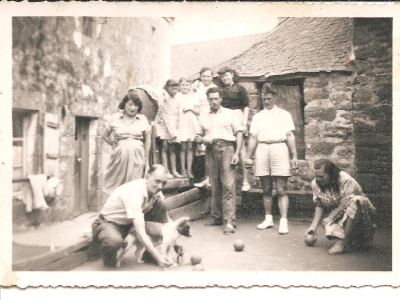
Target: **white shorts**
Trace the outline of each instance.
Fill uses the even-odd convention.
[[[291,167],[290,163],[289,150],[286,143],[276,143],[272,144],[258,143],[255,156],[255,176],[291,176]]]

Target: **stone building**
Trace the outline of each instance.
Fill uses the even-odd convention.
[[[100,139],[100,131],[109,116],[118,111],[118,103],[126,93],[129,86],[144,84],[159,89],[170,75],[170,44],[171,18],[115,18],[93,17],[14,17],[12,21],[13,37],[12,53],[13,57],[12,77],[13,83],[13,225],[37,225],[42,222],[60,221],[90,211],[98,211],[103,203],[101,192],[103,171],[109,158],[110,149]],[[28,183],[26,176],[34,174],[43,174],[60,178],[64,188],[60,196],[49,204],[50,208],[44,211],[34,210],[27,214],[22,199]]]
[[[277,105],[291,112],[296,128],[297,147],[301,161],[299,171],[290,178],[291,205],[294,209],[312,208],[310,197],[302,197],[311,193],[310,181],[313,177],[313,162],[321,157],[332,159],[340,167],[355,177],[377,207],[382,215],[391,215],[392,167],[392,18],[286,18],[261,41],[234,58],[213,68],[216,72],[221,66],[233,66],[240,74],[240,83],[245,86],[250,96],[250,117],[261,108],[260,91],[262,84],[267,81],[277,83],[280,93]],[[253,186],[259,187],[256,178]]]

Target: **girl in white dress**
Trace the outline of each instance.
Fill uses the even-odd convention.
[[[199,101],[196,94],[191,91],[191,81],[186,78],[181,78],[179,81],[179,89],[180,91],[177,95],[179,105],[178,124],[178,140],[181,144],[180,160],[181,166],[181,172],[182,176],[193,179],[192,169],[193,157],[193,142],[195,139],[198,119],[197,118],[200,112]]]

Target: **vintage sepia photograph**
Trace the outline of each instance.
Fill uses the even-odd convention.
[[[177,6],[170,12],[158,8],[157,14],[113,14],[111,5],[103,10],[53,14],[14,14],[10,16],[11,97],[8,101],[10,145],[1,144],[2,149],[10,149],[9,198],[0,200],[10,206],[10,272],[17,277],[32,274],[86,278],[81,284],[92,284],[86,273],[107,283],[108,274],[146,278],[168,277],[171,284],[181,284],[173,276],[209,278],[198,285],[213,284],[218,274],[256,274],[275,271],[283,277],[294,272],[317,277],[334,272],[349,276],[353,273],[368,274],[367,284],[372,284],[379,274],[391,275],[395,271],[392,191],[393,183],[393,64],[395,18],[389,14],[336,16],[294,13],[275,7],[271,14],[255,4],[239,9],[238,5]],[[241,281],[226,279],[232,286]]]

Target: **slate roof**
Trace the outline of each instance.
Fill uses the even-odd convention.
[[[241,77],[253,77],[264,76],[267,78],[271,76],[282,75],[304,72],[337,71],[350,70],[349,63],[353,56],[352,41],[352,29],[353,27],[351,18],[289,18],[277,27],[261,41],[239,55],[224,63],[214,66],[212,69],[216,71],[223,66],[230,66],[236,69]]]
[[[261,33],[263,34],[258,34],[239,37],[227,39],[215,40],[203,42],[171,46],[171,77],[177,80],[182,77],[188,77],[192,78],[197,77],[201,68],[206,66],[210,67],[218,65],[242,53],[256,43],[262,40],[268,33]]]

